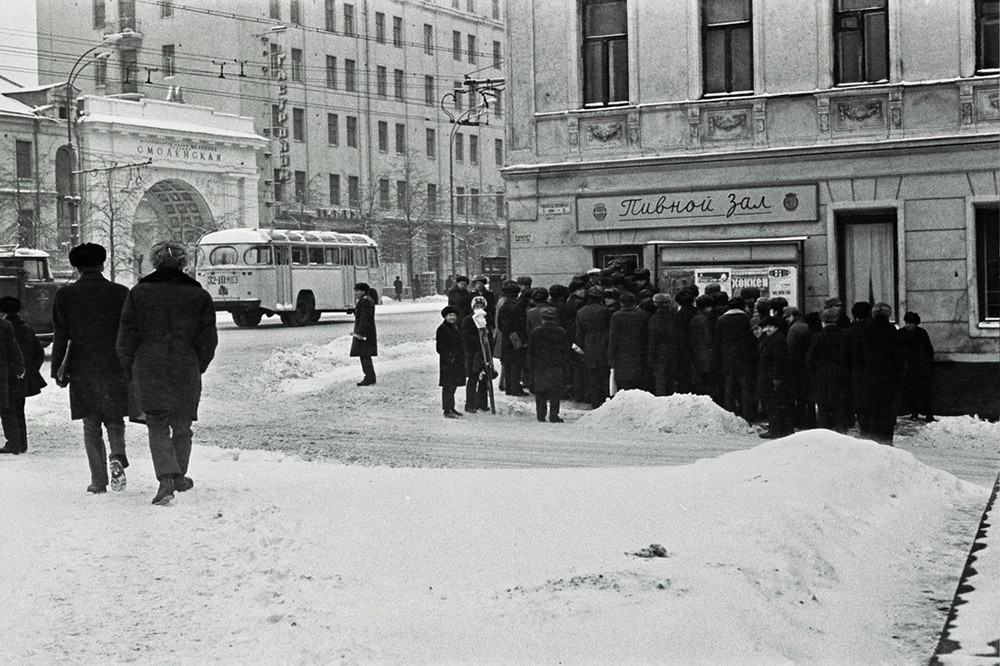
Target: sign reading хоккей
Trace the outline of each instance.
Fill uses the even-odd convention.
[[[817,219],[817,186],[813,184],[748,188],[647,193],[577,198],[577,227],[579,231],[592,231],[627,228],[645,228],[678,226],[811,221]]]

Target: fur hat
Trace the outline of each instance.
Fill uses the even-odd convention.
[[[558,284],[554,284],[549,288],[548,293],[553,299],[557,298],[561,298],[567,295],[569,292],[568,288],[564,285]]]
[[[777,317],[769,316],[762,319],[759,324],[761,328],[769,326],[780,328],[781,322]]]
[[[695,299],[695,294],[686,288],[681,290],[675,295],[674,299],[678,305],[684,306],[685,305],[689,305],[693,303]]]
[[[653,295],[652,301],[655,306],[666,306],[670,304],[672,300],[669,294],[665,293],[657,293]]]
[[[707,307],[709,308],[714,305],[714,299],[712,295],[707,293],[697,297],[694,303],[696,308],[700,310]]]
[[[477,275],[471,279],[473,283],[478,282],[482,282],[485,284],[489,282],[489,280],[483,275]]]
[[[554,307],[548,306],[540,309],[540,317],[543,322],[559,322],[560,319],[558,310]]]
[[[455,280],[456,285],[457,284],[461,282],[469,283],[469,279],[468,276],[462,275],[458,275]]]
[[[354,285],[354,290],[359,291],[368,292],[370,288],[368,284],[363,282],[359,282]]]
[[[839,321],[840,313],[839,309],[835,307],[831,307],[823,310],[820,316],[822,323],[836,323]]]
[[[458,314],[458,310],[454,307],[449,305],[445,307],[441,310],[441,314],[442,318],[443,318],[450,314]]]
[[[0,313],[7,314],[16,314],[20,312],[21,308],[21,301],[15,297],[11,296],[5,296],[0,299]]]
[[[786,317],[789,316],[800,316],[801,313],[798,307],[793,305],[789,305],[784,307],[782,311],[782,316]]]
[[[481,296],[477,296],[472,299],[471,304],[472,309],[480,308],[485,309],[487,306],[487,302],[485,298]]]
[[[536,301],[544,301],[548,300],[549,296],[548,290],[542,287],[532,289],[530,296],[531,300]]]
[[[520,288],[516,282],[508,281],[503,284],[501,290],[502,294],[507,297],[512,297],[517,296],[520,292]]]
[[[84,243],[71,249],[69,253],[69,261],[72,266],[78,268],[88,268],[100,265],[105,262],[107,256],[106,249],[101,245],[94,243]]]
[[[150,255],[152,264],[155,269],[166,268],[183,269],[187,264],[188,252],[187,248],[184,244],[174,241],[162,241],[157,243],[151,248]]]
[[[912,323],[918,325],[921,323],[921,319],[918,313],[910,311],[904,314],[903,321],[906,323]],[[0,299],[0,311],[6,312],[3,307],[3,300],[5,299]]]
[[[727,305],[729,309],[733,309],[744,310],[746,307],[746,303],[745,299],[740,296],[736,296],[729,299]]]

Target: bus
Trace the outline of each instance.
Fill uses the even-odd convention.
[[[370,237],[362,234],[326,231],[237,228],[211,232],[200,238],[195,260],[196,277],[212,296],[217,311],[228,311],[239,328],[257,327],[263,317],[278,315],[285,326],[303,326],[317,322],[324,311],[353,313],[355,302],[353,286],[358,282],[368,282],[378,304],[382,288],[377,245]]]
[[[51,343],[53,335],[52,304],[55,293],[62,285],[54,279],[49,266],[50,255],[44,251],[20,247],[15,245],[0,245],[0,296],[14,296],[22,302],[20,317],[33,328],[41,342],[46,346]]]

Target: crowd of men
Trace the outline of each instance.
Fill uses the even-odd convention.
[[[672,295],[660,291],[644,268],[628,274],[619,267],[578,274],[565,285],[534,287],[530,276],[503,282],[496,297],[484,276],[456,278],[444,316],[453,315],[454,327],[466,331],[462,381],[467,385],[465,413],[485,410],[485,360],[474,337],[474,310],[483,312],[494,354],[501,361],[500,388],[513,397],[534,393],[538,419],[559,422],[559,400],[569,398],[598,408],[615,390],[638,389],[663,397],[676,393],[702,394],[751,423],[768,421],[763,438],[782,437],[798,430],[820,427],[844,433],[856,423],[862,436],[887,444],[892,443],[900,394],[914,419],[934,420],[931,404],[933,346],[916,313],[907,312],[901,330],[892,321],[892,308],[884,303],[857,302],[847,313],[839,298],[827,299],[821,312],[804,314],[783,297],[765,298],[757,287],[745,288],[737,295],[729,295],[717,284],[684,286]],[[450,419],[460,415],[452,404],[444,412]],[[458,359],[457,342],[448,354]]]

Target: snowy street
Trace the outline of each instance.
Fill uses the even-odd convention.
[[[169,507],[149,506],[155,485],[143,426],[129,425],[129,482],[125,492],[90,497],[80,425],[69,420],[66,392],[52,386],[28,402],[29,454],[0,459],[0,558],[0,662],[7,663],[315,663],[377,661],[772,663],[925,663],[933,652],[998,465],[999,426],[959,416],[926,426],[903,421],[896,449],[816,430],[765,443],[733,416],[692,396],[657,398],[629,391],[590,414],[569,402],[564,425],[535,422],[531,399],[498,396],[498,414],[442,419],[432,336],[441,304],[379,307],[378,385],[360,390],[357,360],[348,358],[349,317],[327,316],[314,327],[238,330],[220,316],[220,349],[207,375],[191,466],[195,487]],[[643,557],[654,543],[665,557]]]

